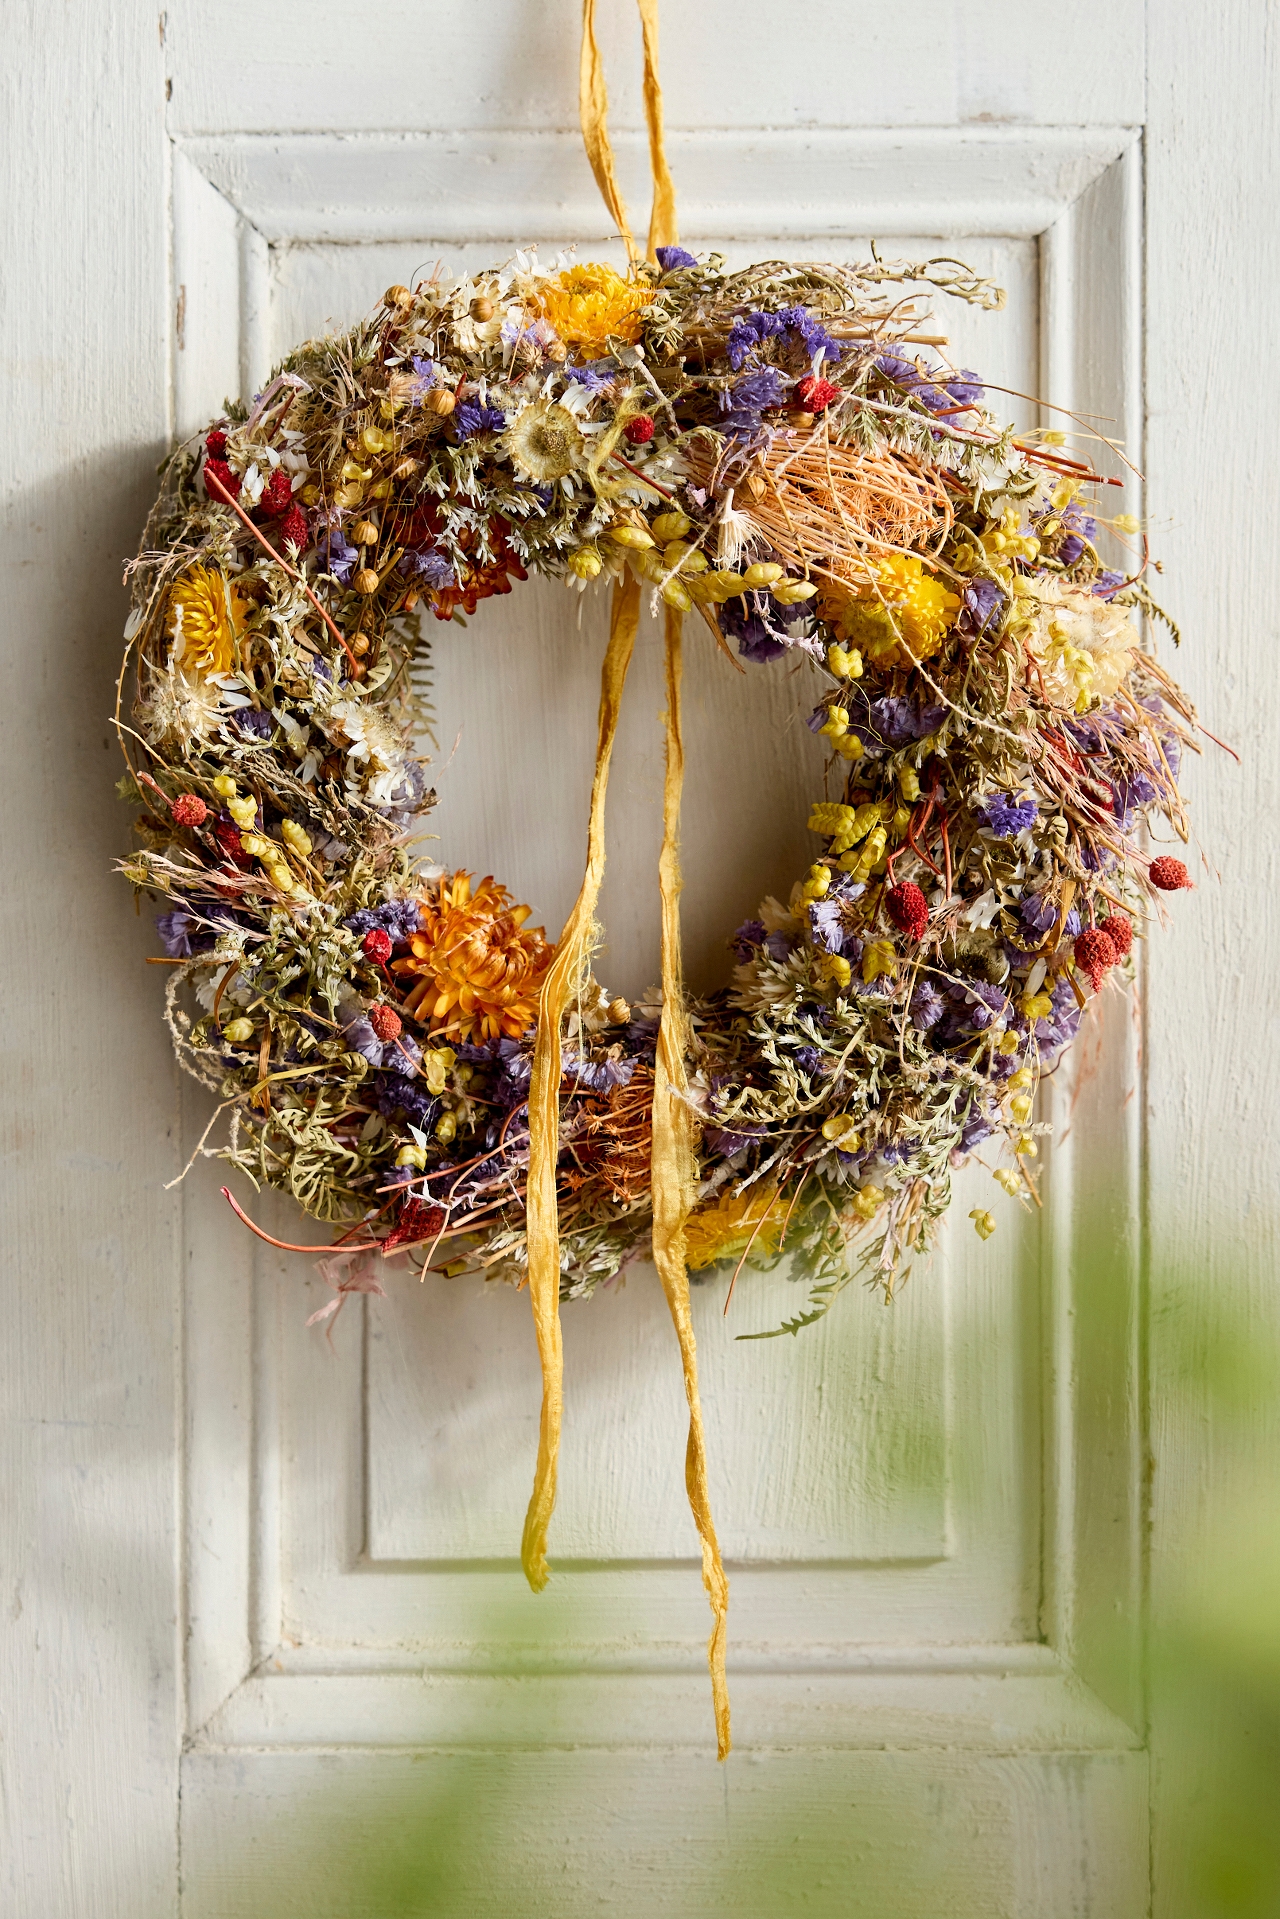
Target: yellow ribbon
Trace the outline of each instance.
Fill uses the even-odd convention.
[[[638,628],[640,583],[629,574],[614,589],[609,642],[602,671],[597,754],[590,804],[586,869],[578,896],[541,989],[529,1098],[530,1156],[527,1189],[527,1235],[529,1285],[544,1384],[535,1480],[523,1531],[521,1560],[530,1586],[540,1592],[547,1582],[546,1539],[556,1494],[558,1452],[563,1410],[563,1364],[559,1307],[560,1261],[556,1169],[559,1147],[559,1091],[561,1076],[561,1021],[590,960],[596,906],[605,864],[604,818],[608,777],[623,688]]]
[[[583,27],[580,58],[579,91],[580,119],[584,144],[595,179],[633,264],[640,258],[616,176],[614,158],[607,127],[608,102],[601,55],[595,32],[595,0],[583,0]],[[653,196],[648,241],[648,259],[654,260],[658,245],[674,244],[678,240],[674,186],[665,155],[662,92],[657,72],[658,54],[657,0],[637,0],[642,28],[644,63],[643,89],[653,184]]]
[[[730,1750],[730,1714],[725,1674],[728,1586],[711,1515],[685,1248],[685,1225],[696,1196],[695,1136],[685,1065],[691,1030],[685,1006],[679,918],[680,875],[678,841],[684,762],[681,722],[682,639],[680,613],[666,608],[666,764],[659,878],[662,920],[662,1010],[656,1054],[651,1156],[653,1254],[679,1342],[690,1420],[686,1454],[686,1490],[702,1545],[703,1581],[714,1613],[709,1655],[719,1758]],[[555,1501],[563,1402],[563,1359],[559,1312],[560,1256],[556,1172],[559,1144],[560,1029],[565,1010],[589,963],[605,857],[604,822],[608,775],[623,688],[638,626],[639,582],[629,575],[614,588],[609,646],[604,660],[585,876],[540,996],[531,1083],[527,1229],[529,1283],[543,1380],[538,1456],[522,1542],[522,1563],[531,1588],[540,1592],[547,1582],[546,1537]],[[607,97],[594,21],[596,0],[584,0],[580,80],[580,110],[584,143],[596,180],[634,264],[638,255],[617,181],[607,127]],[[657,0],[638,0],[644,47],[644,95],[654,189],[648,252],[677,240],[674,191],[663,145],[662,93],[657,76]]]
[[[697,1193],[694,1121],[688,1098],[686,1060],[691,1034],[684,996],[679,909],[681,885],[678,839],[684,764],[681,718],[682,642],[680,612],[666,608],[666,754],[662,844],[659,867],[661,906],[662,1008],[656,1054],[652,1122],[651,1175],[653,1255],[679,1341],[690,1417],[685,1472],[687,1494],[702,1543],[702,1574],[715,1620],[708,1648],[719,1758],[725,1758],[730,1748],[730,1715],[725,1670],[728,1587],[710,1509],[705,1446],[685,1250],[685,1226]]]

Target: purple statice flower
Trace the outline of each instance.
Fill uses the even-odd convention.
[[[840,899],[827,897],[810,903],[808,910],[808,918],[812,942],[818,950],[834,955],[842,953],[846,932],[843,904]]]
[[[759,614],[749,611],[744,599],[740,598],[729,602],[718,609],[721,629],[727,637],[736,639],[740,656],[753,663],[766,663],[780,657],[788,650],[785,642],[769,632],[764,620]]]
[[[562,1058],[562,1079],[572,1082],[571,1090],[598,1093],[606,1092],[629,1083],[637,1063],[634,1058],[610,1058],[594,1061],[567,1050]]]
[[[422,1055],[421,1048],[408,1032],[403,1030],[395,1039],[385,1044],[382,1061],[383,1069],[407,1079],[415,1078],[421,1065]]]
[[[970,637],[978,637],[998,615],[1005,601],[1005,595],[1000,587],[990,580],[979,579],[969,581],[963,596],[964,604],[956,624],[958,632]]]
[[[234,725],[243,736],[265,741],[270,737],[274,727],[274,721],[269,713],[258,708],[246,707],[237,710],[232,716]]]
[[[813,1046],[804,1045],[797,1048],[794,1056],[796,1068],[811,1079],[822,1070],[823,1054]]]
[[[412,1166],[402,1166],[394,1165],[383,1170],[379,1183],[379,1187],[391,1187],[412,1184],[417,1176],[417,1170]]]
[[[744,1151],[764,1136],[764,1129],[731,1130],[708,1126],[703,1135],[703,1144],[712,1156],[729,1159]]]
[[[695,256],[678,246],[660,246],[655,249],[656,260],[662,273],[668,273],[680,269],[696,267],[697,263]]]
[[[758,948],[764,944],[766,937],[766,929],[763,922],[757,919],[750,919],[743,922],[733,934],[728,942],[739,964],[745,964],[752,958]]]
[[[431,587],[444,587],[457,585],[457,576],[453,563],[446,554],[434,547],[417,550],[406,550],[398,564],[398,571],[405,576],[413,575],[423,580]]]
[[[418,404],[426,392],[442,383],[447,376],[432,360],[414,355],[411,361],[415,376],[412,395],[413,404]]]
[[[913,1024],[921,1031],[927,1031],[934,1027],[942,1017],[945,1007],[943,996],[930,981],[924,980],[917,985],[910,1002],[910,1013]]]
[[[954,1152],[965,1156],[994,1133],[994,1125],[976,1103],[970,1109],[962,1127],[958,1142]]]
[[[618,374],[617,362],[611,357],[606,357],[579,365],[565,364],[561,370],[565,378],[583,386],[590,393],[597,393]]]
[[[1057,923],[1059,909],[1045,893],[1028,895],[1022,902],[1018,912],[1025,929],[1042,937],[1049,933]],[[1071,938],[1080,930],[1081,922],[1079,912],[1074,907],[1069,910],[1064,925],[1063,938]]]
[[[978,809],[980,817],[997,838],[1008,839],[1035,824],[1039,816],[1038,804],[1031,796],[996,793],[990,796]]]
[[[1090,589],[1095,596],[1108,598],[1124,584],[1124,575],[1117,572],[1104,570],[1097,574]]]
[[[644,1063],[652,1063],[655,1059],[659,1020],[652,1017],[632,1019],[627,1029],[626,1044],[630,1054]]]
[[[780,931],[767,933],[764,943],[764,949],[775,961],[784,962],[794,950],[797,942],[793,936]]]
[[[360,909],[343,921],[344,927],[361,938],[370,931],[377,929],[387,932],[395,943],[404,943],[422,927],[420,902],[415,899],[397,899],[385,902],[374,908]]]
[[[317,523],[316,546],[317,559],[320,570],[329,574],[341,582],[347,583],[358,558],[358,549],[347,542],[340,525],[338,511],[332,508],[327,515],[321,514]]]
[[[504,1036],[497,1042],[496,1059],[499,1068],[494,1081],[494,1096],[498,1103],[507,1107],[518,1106],[527,1098],[531,1078],[532,1058],[518,1040]]]
[[[1061,516],[1066,535],[1059,544],[1058,557],[1066,567],[1074,565],[1084,553],[1087,542],[1092,542],[1096,535],[1096,520],[1077,505],[1072,505],[1065,510]]]
[[[783,377],[775,367],[765,365],[745,375],[731,389],[721,394],[721,404],[726,416],[723,422],[727,431],[735,435],[751,434],[761,427],[763,409],[780,406],[785,398]]]
[[[932,412],[941,412],[949,405],[949,396],[944,387],[932,383],[940,377],[933,369],[924,370],[916,363],[888,351],[877,358],[876,367],[897,385],[906,388]]]
[[[315,656],[311,661],[311,671],[313,678],[331,682],[333,677],[331,668],[324,660]]]
[[[1131,827],[1136,807],[1152,803],[1158,796],[1156,786],[1146,774],[1138,769],[1112,783],[1113,813],[1122,830],[1127,832]]]
[[[427,1132],[440,1112],[440,1101],[425,1093],[408,1078],[397,1073],[383,1073],[375,1076],[374,1095],[380,1113],[388,1119],[402,1112],[410,1123]]]
[[[198,924],[195,916],[184,907],[157,915],[155,922],[167,956],[171,958],[189,958],[192,952],[191,934]]]
[[[967,1011],[968,1022],[975,1030],[984,1031],[999,1017],[1006,1017],[1010,1010],[1010,1002],[1004,993],[995,985],[979,980],[969,980],[965,989],[970,1001]]]
[[[459,404],[454,415],[456,426],[456,435],[459,442],[464,442],[480,434],[502,432],[506,427],[506,417],[500,409],[476,402],[464,402]]]
[[[370,1020],[360,1012],[345,1022],[342,1029],[344,1041],[349,1051],[357,1053],[376,1068],[383,1064],[384,1046],[377,1038]]]
[[[980,406],[985,398],[985,390],[977,375],[972,370],[962,369],[958,374],[946,381],[946,390],[953,402],[961,406]]]
[[[825,358],[835,362],[841,358],[842,349],[805,307],[797,306],[774,312],[751,311],[738,319],[731,330],[726,347],[726,356],[733,371],[739,371],[767,339],[780,339],[789,348],[803,349],[806,361],[816,365]]]

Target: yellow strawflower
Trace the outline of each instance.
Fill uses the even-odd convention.
[[[172,665],[188,679],[213,679],[230,672],[235,660],[235,642],[243,627],[248,604],[237,588],[230,584],[219,569],[198,564],[172,586],[169,596],[169,632],[172,642]]]
[[[653,302],[652,290],[629,282],[605,264],[584,264],[569,269],[539,289],[538,298],[543,317],[566,345],[579,348],[584,359],[604,357],[610,335],[633,344],[640,337],[642,312]]]
[[[750,1243],[752,1254],[768,1257],[777,1253],[789,1203],[773,1188],[752,1187],[744,1194],[720,1194],[714,1202],[692,1214],[686,1224],[686,1262],[690,1271],[698,1271],[721,1260],[740,1257]]]

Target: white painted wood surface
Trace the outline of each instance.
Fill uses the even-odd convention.
[[[715,1282],[697,1295],[717,1495],[732,1573],[737,1755],[718,1773],[705,1741],[704,1609],[679,1496],[679,1382],[645,1277],[566,1316],[570,1400],[556,1580],[535,1602],[509,1564],[537,1400],[522,1299],[400,1281],[326,1341],[301,1326],[321,1294],[302,1263],[260,1258],[227,1223],[207,1169],[176,1200],[161,1189],[202,1106],[171,1072],[141,926],[106,870],[123,834],[105,725],[124,603],[114,581],[150,498],[154,459],[303,330],[349,317],[425,257],[491,259],[507,240],[593,239],[602,226],[572,129],[576,5],[394,3],[368,19],[324,3],[172,5],[113,4],[61,17],[7,9],[4,546],[9,743],[6,1295],[0,1906],[39,1919],[360,1912],[358,1846],[393,1854],[406,1819],[460,1835],[462,1872],[440,1912],[755,1913],[778,1843],[801,1847],[767,1909],[1125,1918],[1148,1910],[1147,1750],[1154,1729],[1154,1908],[1193,1919],[1184,1807],[1193,1783],[1143,1691],[1139,1638],[1149,1522],[1154,1616],[1170,1613],[1226,1485],[1175,1377],[1227,1283],[1262,1327],[1276,1322],[1267,1257],[1271,1066],[1258,1045],[1267,842],[1239,830],[1246,793],[1270,816],[1272,678],[1238,668],[1272,617],[1260,431],[1235,405],[1230,442],[1218,434],[1224,343],[1261,339],[1275,165],[1264,127],[1276,52],[1247,0],[1144,20],[1137,5],[814,5],[793,25],[752,3],[665,10],[663,75],[686,234],[748,256],[942,235],[1013,287],[1005,319],[944,312],[969,362],[1114,418],[1145,455],[1166,596],[1189,634],[1180,668],[1212,724],[1250,756],[1242,776],[1213,760],[1189,779],[1204,842],[1231,855],[1231,886],[1205,881],[1151,952],[1142,1062],[1121,1009],[1052,1172],[1045,1235],[954,1241],[891,1313],[858,1295],[808,1344],[734,1347],[731,1331],[766,1322],[787,1282],[750,1282],[725,1328]],[[434,823],[451,858],[493,860],[554,929],[575,888],[585,753],[598,617],[567,626],[560,594],[533,584],[437,649],[443,751],[463,729]],[[787,690],[759,675],[749,691],[694,654],[687,843],[690,970],[706,981],[757,873],[782,888],[804,854],[802,757],[777,754],[768,720]],[[642,638],[616,778],[606,973],[628,992],[652,977],[658,689],[651,634]],[[603,8],[619,153],[636,208],[641,198],[633,15]],[[522,717],[517,740],[477,722],[476,655],[498,710]],[[1242,993],[1223,993],[1225,955],[1246,963]],[[573,718],[550,724],[549,684]],[[1202,1755],[1231,1729],[1206,1720]]]

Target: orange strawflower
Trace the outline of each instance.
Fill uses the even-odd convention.
[[[393,963],[393,970],[411,981],[404,1003],[407,1010],[441,1036],[466,1040],[518,1037],[535,1022],[540,987],[555,950],[541,928],[524,929],[530,908],[513,904],[507,890],[488,875],[475,886],[469,873],[460,871],[435,883],[421,900],[423,928],[411,938],[409,954]]]

